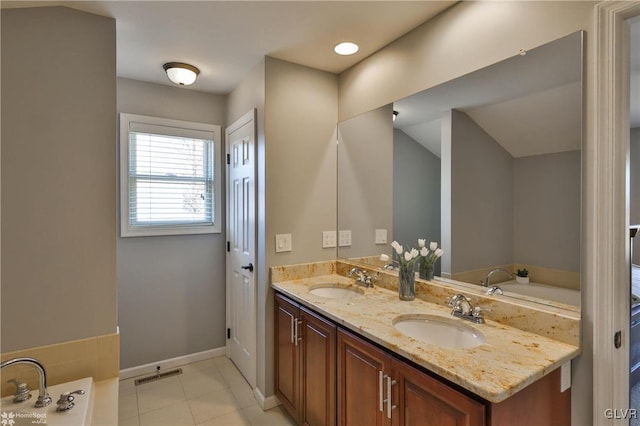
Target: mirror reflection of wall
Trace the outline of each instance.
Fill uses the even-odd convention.
[[[405,245],[415,245],[417,238],[439,241],[445,252],[436,274],[477,285],[493,267],[501,267],[511,271],[528,268],[532,282],[578,290],[580,283],[580,245],[582,98],[582,33],[576,33],[473,73],[416,94],[339,124],[342,136],[357,134],[357,122],[368,122],[367,141],[384,140],[384,154],[375,153],[378,145],[371,144],[343,159],[350,138],[340,138],[338,154],[338,229],[355,222],[351,214],[357,210],[359,225],[368,222],[367,216],[381,213],[345,207],[345,195],[352,199],[353,181],[381,187],[380,177],[388,178],[391,163],[393,186],[392,231],[387,235]],[[355,232],[353,246],[337,248],[339,257],[374,262],[381,252],[390,253],[388,245],[369,245],[366,250],[358,251]],[[384,123],[377,128],[393,126],[393,142],[388,141],[389,133],[377,131],[373,138],[371,123],[375,112]],[[372,171],[360,176],[355,170],[365,167],[360,163],[382,167],[381,175]],[[579,304],[578,292],[570,297]],[[399,113],[393,122],[391,109]],[[391,144],[393,161],[387,158]],[[493,282],[509,279],[506,275]],[[362,235],[374,234],[363,229]]]
[[[351,231],[351,243],[346,245],[338,240],[340,257],[351,258],[364,258],[370,256],[376,257],[387,249],[393,238],[393,143],[392,112],[391,105],[387,105],[342,123],[338,128],[338,141],[348,141],[348,143],[338,143],[338,232]],[[387,242],[376,244],[376,230],[387,230]]]
[[[440,158],[426,147],[401,130],[394,128],[393,137],[393,221],[394,239],[405,245],[415,245],[418,238],[425,238],[429,241],[440,241],[441,205],[440,201],[441,195]],[[434,271],[435,275],[440,275],[440,263],[438,262]],[[440,139],[440,131],[439,127],[433,131]]]

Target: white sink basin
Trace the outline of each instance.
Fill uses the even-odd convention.
[[[328,283],[326,284],[320,284],[312,287],[309,293],[318,296],[325,298],[334,299],[348,299],[361,296],[365,293],[362,289],[355,287],[333,283]]]
[[[459,320],[430,315],[407,315],[398,317],[393,320],[393,324],[399,331],[408,336],[421,341],[431,344],[444,347],[457,349],[470,348],[478,346],[486,342],[485,336],[475,328],[469,325],[463,323]]]

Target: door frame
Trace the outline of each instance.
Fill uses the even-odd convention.
[[[229,176],[230,170],[226,160],[230,153],[229,140],[229,135],[251,121],[253,121],[254,153],[254,177],[257,177],[257,157],[255,154],[257,151],[257,127],[256,123],[257,115],[257,110],[254,108],[243,115],[225,129],[225,153],[224,157],[225,173],[225,193],[228,194],[230,181]],[[226,339],[225,349],[227,358],[231,358],[231,352],[230,339],[228,334],[231,318],[230,314],[231,302],[230,294],[231,282],[230,254],[225,246],[225,277],[226,309],[225,315],[226,321],[225,333]],[[255,364],[253,368],[255,375],[254,379],[256,383],[250,384],[257,387],[257,366],[258,362],[257,347],[257,308],[258,280],[257,273],[254,277],[254,309],[256,321],[253,327],[254,333],[254,350]],[[225,245],[230,241],[230,205],[228,196],[226,196],[225,201],[226,223],[225,238]],[[260,257],[257,252],[259,248],[257,242],[257,220],[253,237],[254,241],[254,250],[252,262],[256,271],[260,269],[259,261]],[[255,186],[254,201],[255,216],[257,219],[258,205],[257,186]]]
[[[596,5],[594,46],[595,62],[594,96],[589,104],[594,118],[589,132],[592,136],[586,164],[589,173],[585,181],[588,200],[586,204],[584,270],[586,274],[586,293],[583,297],[587,313],[592,313],[587,329],[592,332],[593,344],[593,423],[603,425],[628,425],[628,419],[608,418],[604,410],[629,408],[629,338],[628,334],[630,319],[629,232],[629,212],[627,203],[628,183],[629,111],[629,36],[626,20],[640,14],[640,2],[608,1]],[[614,346],[614,335],[617,330],[622,330],[622,345],[618,350]]]

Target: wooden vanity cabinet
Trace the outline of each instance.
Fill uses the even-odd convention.
[[[390,425],[386,410],[385,394],[387,377],[384,372],[390,372],[392,358],[383,351],[363,340],[342,330],[338,330],[338,380],[337,384],[338,414],[338,425],[366,425],[377,426]]]
[[[275,362],[275,390],[284,407],[298,424],[314,426],[336,425],[336,400],[335,396],[336,382],[336,325],[283,296],[276,293]]]
[[[479,426],[485,423],[485,405],[453,389],[434,378],[387,354],[377,347],[350,333],[338,330],[338,421],[339,425],[418,426],[448,426]]]
[[[300,372],[300,352],[296,338],[297,321],[299,316],[299,306],[278,294],[275,295],[275,327],[274,331],[275,353],[275,392],[283,406],[296,421],[300,423],[300,416],[298,412],[301,405]]]
[[[298,424],[310,425],[373,426],[482,426],[534,426],[571,425],[571,391],[560,392],[561,372],[559,368],[500,403],[493,403],[453,386],[353,333],[338,327],[332,322],[276,292],[275,357],[275,383],[276,393],[285,408]]]

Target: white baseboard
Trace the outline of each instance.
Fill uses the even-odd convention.
[[[282,404],[281,403],[278,398],[274,395],[269,397],[265,397],[260,390],[256,387],[253,392],[254,392],[254,397],[258,403],[261,407],[263,411],[265,411],[278,406]]]
[[[120,370],[120,380],[126,379],[146,374],[155,373],[157,365],[161,367],[161,371],[164,370],[215,357],[226,355],[226,347],[223,347],[187,355],[159,361],[147,364]]]

